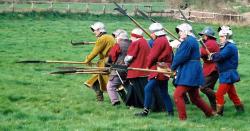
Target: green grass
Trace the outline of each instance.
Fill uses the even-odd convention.
[[[250,80],[249,76],[250,69],[248,68],[250,63],[249,59],[250,51],[248,37],[249,27],[232,27],[235,34],[234,38],[238,45],[240,52],[240,63],[239,70],[241,77],[241,81],[237,85],[237,92],[245,104],[246,108],[246,114],[239,116],[235,116],[235,110],[226,96],[225,117],[206,119],[200,111],[192,105],[187,105],[188,119],[186,122],[180,122],[177,117],[177,112],[174,118],[167,118],[164,113],[151,113],[148,118],[137,118],[132,115],[139,109],[128,109],[123,105],[116,107],[112,107],[108,98],[107,94],[105,94],[105,100],[102,104],[95,101],[95,95],[93,91],[83,86],[83,82],[90,76],[86,75],[49,75],[48,73],[55,70],[57,66],[64,66],[59,64],[16,64],[15,61],[28,59],[51,60],[69,60],[82,61],[87,54],[91,51],[92,45],[73,47],[69,43],[71,39],[77,41],[93,41],[96,39],[89,29],[89,25],[96,21],[102,21],[107,25],[107,29],[109,33],[118,28],[123,28],[130,32],[135,27],[126,17],[107,15],[103,16],[82,14],[38,13],[20,13],[11,14],[5,13],[0,14],[0,40],[0,66],[1,70],[0,77],[0,130],[80,130],[165,130],[193,130],[249,130],[250,114],[249,106],[250,100],[248,95],[250,90],[249,86]],[[179,21],[169,20],[166,18],[156,18],[166,26],[170,31],[174,32],[174,27],[180,23]],[[147,28],[150,24],[150,21],[135,17],[137,21]],[[198,23],[193,26],[197,31],[201,31],[205,24]],[[174,89],[171,85],[169,89],[172,95]],[[210,25],[215,28],[219,25]]]

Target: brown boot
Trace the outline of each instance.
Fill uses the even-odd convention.
[[[235,107],[237,114],[240,114],[244,112],[244,108],[243,104],[239,104],[241,105],[235,105]]]
[[[96,91],[96,98],[98,102],[100,102],[104,101],[103,92],[101,91]]]
[[[94,90],[96,94],[96,98],[98,102],[100,102],[104,101],[104,99],[103,92],[101,90],[98,82],[95,82],[92,87],[93,91]]]
[[[222,105],[217,105],[217,114],[221,116],[223,116],[224,106]]]

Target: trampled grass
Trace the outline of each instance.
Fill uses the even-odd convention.
[[[0,130],[101,130],[210,130],[249,130],[250,117],[249,103],[250,101],[248,95],[250,91],[249,85],[250,81],[249,74],[249,62],[250,49],[248,40],[250,29],[249,27],[232,27],[235,35],[234,38],[238,45],[240,52],[240,63],[239,70],[241,77],[241,81],[237,85],[237,90],[239,95],[245,104],[245,114],[238,116],[235,115],[235,110],[228,98],[226,96],[225,115],[221,117],[206,119],[201,111],[192,105],[187,105],[188,119],[186,122],[180,122],[177,117],[177,112],[174,118],[167,118],[164,113],[152,113],[146,118],[135,118],[133,114],[140,109],[129,109],[123,105],[116,107],[112,107],[108,98],[107,94],[105,94],[105,100],[102,104],[95,101],[95,95],[93,91],[83,86],[83,82],[90,76],[86,75],[49,75],[48,73],[56,70],[56,67],[65,65],[55,64],[16,64],[15,62],[19,60],[33,59],[44,60],[69,60],[82,61],[91,49],[92,45],[73,47],[70,44],[70,40],[89,41],[93,41],[96,39],[89,29],[89,25],[96,21],[102,21],[107,25],[107,29],[109,33],[118,28],[123,28],[130,32],[135,26],[125,17],[108,15],[104,16],[73,14],[42,13],[10,14],[1,13],[0,18],[0,57],[0,67],[1,71],[0,78]],[[166,26],[170,31],[174,32],[174,27],[181,22],[165,18],[156,18]],[[140,18],[136,18],[144,27],[148,27],[151,22]],[[205,25],[200,23],[193,25],[197,32],[201,30]],[[171,85],[169,88],[171,95],[174,89]],[[210,25],[216,27],[219,25]]]

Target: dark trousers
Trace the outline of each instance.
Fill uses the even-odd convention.
[[[205,77],[205,82],[204,86],[200,88],[201,92],[203,92],[207,97],[210,103],[210,104],[214,111],[215,110],[216,112],[216,99],[214,89],[214,85],[215,87],[216,82],[218,79],[219,75],[217,71],[212,72],[210,75],[209,75]]]
[[[173,112],[173,105],[170,97],[168,93],[168,85],[167,80],[161,80],[151,79],[151,81],[150,79],[144,89],[145,98],[144,103],[144,107],[149,109],[151,107],[152,101],[153,88],[156,88],[160,93],[164,103],[165,107],[168,112]]]
[[[180,121],[181,120],[186,120],[187,118],[185,103],[183,99],[183,94],[187,92],[188,92],[191,102],[194,104],[204,112],[207,117],[214,115],[212,113],[213,111],[211,107],[207,104],[205,102],[200,96],[199,93],[199,89],[197,88],[185,86],[177,86],[174,92],[174,99],[177,109]]]

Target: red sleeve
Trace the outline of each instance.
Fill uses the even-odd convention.
[[[161,50],[164,49],[162,47],[162,43],[161,45],[160,41],[156,40],[155,39],[153,47],[151,49],[148,57],[147,58],[147,67],[150,68],[156,61],[157,63],[157,58],[159,57],[162,52]]]
[[[117,59],[119,55],[121,50],[120,51],[120,46],[117,44],[115,44],[111,49],[109,53],[109,55],[111,58],[112,62],[115,62]]]
[[[205,44],[210,52],[212,53],[217,52],[219,51],[219,47],[215,40],[214,41],[212,40],[208,40]],[[208,54],[206,51],[204,47],[201,47],[200,49],[201,53],[201,57],[204,58],[205,58],[209,55]]]
[[[139,48],[139,43],[136,42],[132,42],[128,49],[127,54],[127,55],[135,57],[137,56]]]
[[[201,56],[202,57],[208,56],[208,54],[204,47],[202,47],[200,48]],[[210,50],[209,49],[209,51],[210,51]]]

